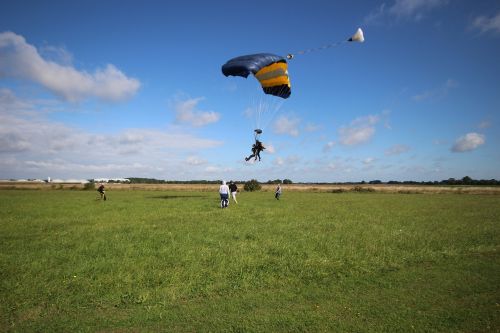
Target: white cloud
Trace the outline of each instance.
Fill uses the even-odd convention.
[[[263,151],[270,154],[272,154],[276,153],[276,149],[273,144],[264,144],[265,148],[267,148]]]
[[[380,22],[385,15],[386,13],[386,4],[382,3],[377,9],[369,13],[364,19],[364,25],[371,25],[380,23]]]
[[[33,45],[28,44],[23,37],[12,32],[2,32],[0,36],[0,77],[8,77],[26,80],[39,84],[68,101],[79,101],[93,97],[108,101],[118,101],[126,99],[134,95],[140,87],[140,82],[136,79],[127,77],[124,73],[111,64],[106,65],[104,69],[97,69],[92,73],[80,71],[69,65],[64,65],[44,59]]]
[[[366,165],[371,165],[374,161],[375,163],[375,158],[371,157],[368,157],[366,158],[361,162]]]
[[[339,140],[341,144],[346,145],[357,145],[362,144],[368,142],[372,138],[375,133],[375,129],[374,125],[379,121],[379,116],[375,115],[368,115],[370,116],[360,117],[353,120],[349,126],[340,127],[339,132],[340,138]]]
[[[368,126],[366,127],[344,127],[339,130],[340,136],[340,143],[349,146],[353,146],[368,142],[372,138],[375,133],[375,127]]]
[[[449,2],[446,0],[396,0],[394,4],[388,9],[389,13],[390,13],[399,17],[412,17],[416,19],[420,19],[425,11],[428,11],[433,9],[444,5]]]
[[[21,152],[29,150],[31,146],[30,143],[23,138],[17,133],[10,132],[4,133],[0,132],[0,153],[14,153]]]
[[[217,122],[220,118],[220,114],[213,111],[203,111],[197,110],[197,105],[204,98],[195,98],[193,99],[188,99],[183,101],[179,101],[175,102],[174,108],[176,115],[176,120],[180,123],[186,123],[196,127],[201,127],[213,123]]]
[[[17,98],[11,90],[3,88],[0,88],[0,114],[14,113],[18,114],[25,111],[32,109],[32,104]]]
[[[22,101],[9,91],[4,90],[0,92],[0,161],[0,178],[7,177],[29,178],[49,176],[63,178],[79,178],[131,176],[158,176],[168,171],[166,178],[175,175],[175,179],[196,178],[200,177],[186,167],[186,163],[199,164],[204,160],[186,156],[186,150],[192,156],[196,156],[197,152],[223,145],[220,141],[197,137],[183,130],[173,128],[164,130],[144,129],[126,129],[110,134],[94,134],[81,129],[49,120],[46,114],[37,112],[38,106],[35,101]]]
[[[475,18],[472,24],[472,28],[478,29],[481,33],[484,33],[491,32],[495,34],[500,34],[500,12],[499,12],[494,16],[490,17],[484,16],[480,16]]]
[[[275,121],[274,126],[274,132],[277,134],[287,134],[295,137],[299,135],[299,133],[298,126],[300,122],[300,119],[293,117],[288,117],[284,115],[282,115]]]
[[[62,47],[57,47],[49,45],[45,45],[39,48],[39,55],[47,61],[52,61],[64,65],[71,66],[73,62],[73,56],[66,48]]]
[[[144,137],[143,135],[139,133],[130,132],[126,132],[121,134],[118,138],[119,144],[125,145],[138,144],[143,142],[144,141]]]
[[[471,132],[457,139],[455,143],[452,147],[451,150],[454,152],[462,152],[471,151],[477,149],[477,148],[485,143],[485,137],[484,135],[473,132]]]
[[[411,19],[417,21],[421,20],[427,12],[448,4],[449,0],[395,0],[391,6],[386,3],[383,3],[377,8],[366,16],[364,20],[365,24],[376,24],[381,22],[384,18],[395,17],[402,19]]]
[[[385,150],[385,155],[388,156],[399,155],[409,151],[410,149],[410,147],[405,145],[397,144],[396,144]]]

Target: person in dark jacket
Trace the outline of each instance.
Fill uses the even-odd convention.
[[[105,202],[106,200],[106,196],[104,188],[104,184],[101,183],[97,190],[98,191],[100,195],[100,199],[104,200]]]
[[[236,199],[237,189],[238,191],[237,185],[232,181],[230,181],[229,188],[231,195],[233,199],[236,204],[238,203]]]

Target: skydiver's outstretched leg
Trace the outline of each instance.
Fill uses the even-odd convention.
[[[255,153],[254,152],[253,154],[252,154],[244,159],[246,160],[244,161],[247,161],[251,159],[253,157],[257,158],[256,157]]]

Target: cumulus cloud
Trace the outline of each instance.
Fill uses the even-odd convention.
[[[455,143],[452,147],[451,150],[454,152],[462,152],[471,151],[477,149],[477,148],[485,143],[485,137],[484,135],[473,132],[471,132],[457,139]]]
[[[139,133],[130,132],[126,132],[120,135],[119,134],[118,140],[119,144],[125,145],[136,144],[142,143],[144,141],[144,137],[143,135]]]
[[[300,119],[293,117],[288,117],[284,115],[282,115],[275,121],[274,126],[274,132],[277,134],[287,134],[295,137],[299,135],[299,132],[298,128],[300,121]]]
[[[375,124],[377,124],[379,120],[379,116],[375,115],[368,115],[370,116],[360,117],[353,120],[349,126],[344,126],[339,129],[339,135],[340,137],[339,142],[344,145],[348,145],[350,146],[362,144],[368,142],[372,138],[375,133]]]
[[[29,142],[27,141],[17,133],[10,132],[3,133],[0,130],[0,153],[15,153],[29,150],[31,146]]]
[[[409,151],[410,149],[410,147],[406,145],[398,144],[396,144],[385,150],[385,155],[388,156],[399,155]]]
[[[435,9],[448,4],[449,0],[396,0],[391,4],[383,3],[376,9],[366,16],[364,20],[366,24],[380,23],[384,18],[395,17],[402,19],[411,19],[417,21],[421,20],[425,14]]]
[[[499,11],[496,15],[491,17],[483,16],[476,17],[473,21],[472,26],[472,28],[476,29],[480,31],[480,33],[486,33],[490,32],[495,34],[500,35],[500,13]]]
[[[4,88],[0,88],[0,114],[15,113],[19,114],[20,112],[24,112],[32,108],[32,104],[28,102],[18,99],[12,91]]]
[[[165,175],[166,169],[168,169],[167,177],[174,175],[176,179],[200,177],[186,167],[186,162],[190,165],[198,165],[204,161],[195,157],[197,152],[221,146],[223,142],[197,137],[187,132],[174,129],[164,131],[153,129],[125,129],[114,133],[104,134],[96,134],[48,119],[46,114],[32,111],[39,109],[35,101],[25,101],[18,98],[10,91],[2,90],[0,94],[0,101],[5,100],[9,103],[0,103],[0,178],[5,177],[10,178],[43,177],[47,176],[69,178],[79,177],[86,178],[96,177],[141,176]],[[191,156],[185,155],[188,150]]]
[[[36,47],[26,42],[25,38],[12,32],[2,32],[0,36],[0,77],[7,77],[25,80],[37,83],[68,101],[75,102],[90,98],[96,98],[107,101],[118,101],[126,99],[134,95],[140,87],[140,83],[137,79],[128,77],[113,65],[109,64],[102,69],[97,69],[92,73],[81,71],[67,64],[62,64],[43,58]]]
[[[205,111],[197,110],[197,107],[200,101],[205,98],[195,98],[181,101],[176,101],[174,107],[176,115],[176,121],[180,123],[186,123],[196,127],[200,127],[208,125],[208,124],[217,122],[220,118],[220,114],[213,111]]]

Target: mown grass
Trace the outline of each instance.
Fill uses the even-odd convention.
[[[322,331],[345,332],[500,332],[500,197],[488,195],[344,193],[321,193],[285,192],[281,201],[274,200],[272,193],[241,193],[238,204],[224,210],[218,209],[218,193],[205,192],[121,191],[108,193],[108,202],[97,201],[95,192],[75,191],[0,191],[0,331],[25,332],[152,332],[315,332]]]

